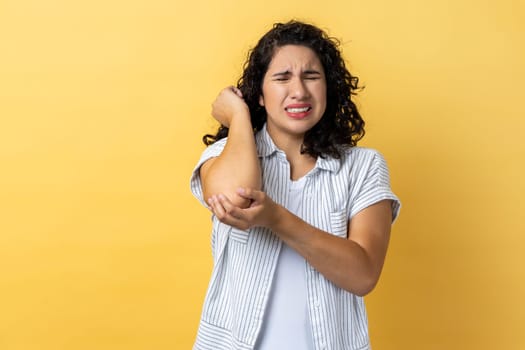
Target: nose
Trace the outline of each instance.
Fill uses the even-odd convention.
[[[297,100],[303,100],[309,96],[308,88],[307,87],[303,79],[298,77],[291,80],[290,89],[290,93],[291,97]]]

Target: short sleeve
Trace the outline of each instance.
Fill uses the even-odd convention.
[[[350,198],[349,209],[349,218],[351,218],[364,209],[383,200],[392,200],[392,222],[397,218],[401,205],[399,199],[392,191],[390,185],[390,180],[389,171],[385,159],[379,152],[372,150],[368,150],[367,159],[360,164],[361,167],[358,172],[358,175],[352,187],[352,194]]]
[[[206,148],[203,152],[197,164],[193,170],[190,180],[190,187],[191,191],[196,198],[200,201],[203,206],[207,207],[207,204],[203,197],[203,193],[200,174],[200,167],[208,160],[212,158],[217,157],[221,154],[226,144],[227,138],[223,138],[214,143]]]

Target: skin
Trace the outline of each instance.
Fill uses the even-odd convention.
[[[211,211],[221,222],[243,230],[257,226],[268,227],[287,244],[301,255],[318,271],[338,286],[357,295],[366,295],[374,288],[379,278],[387,251],[392,219],[392,203],[387,199],[362,210],[349,221],[347,238],[338,237],[310,225],[275,202],[261,190],[261,175],[248,110],[243,103],[240,92],[228,87],[220,93],[213,105],[212,114],[217,120],[230,127],[227,145],[221,155],[206,162],[200,170],[203,189]],[[284,151],[290,164],[291,178],[295,180],[303,176],[315,166],[316,159],[300,152],[304,134],[320,120],[326,108],[326,82],[324,72],[318,58],[310,48],[294,45],[286,45],[276,50],[271,63],[264,77],[260,102],[267,110],[267,129],[275,144]],[[308,106],[308,113],[290,113],[290,106]]]
[[[220,156],[209,160],[202,165],[200,172],[204,198],[208,198],[214,194],[222,193],[230,199],[233,204],[241,208],[249,207],[250,201],[236,194],[236,190],[240,185],[255,189],[261,189],[262,183],[261,174],[248,106],[244,102],[240,91],[232,86],[222,90],[212,105],[212,116],[221,123],[229,127],[228,141]]]
[[[309,171],[315,164],[315,159],[307,155],[300,155],[300,149],[306,132],[317,124],[324,114],[326,107],[326,80],[324,70],[320,61],[314,51],[306,47],[291,45],[287,45],[277,49],[265,75],[263,80],[262,91],[263,95],[259,98],[259,103],[266,108],[267,116],[267,130],[277,147],[281,149],[288,155],[299,161],[307,162],[309,168],[292,175],[292,179],[302,177],[304,171]],[[307,113],[292,113],[294,107],[308,108]]]

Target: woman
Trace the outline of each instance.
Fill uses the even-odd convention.
[[[399,201],[390,189],[388,171],[384,160],[378,152],[355,146],[364,134],[364,123],[351,98],[358,87],[358,79],[348,72],[338,49],[338,43],[314,25],[293,21],[276,25],[262,37],[249,56],[237,87],[224,88],[212,105],[212,116],[222,124],[216,135],[205,135],[204,141],[208,145],[194,171],[191,181],[192,192],[213,214],[212,248],[214,265],[194,349],[369,349],[366,313],[362,297],[371,291],[378,281],[387,250],[391,225],[398,213]]]

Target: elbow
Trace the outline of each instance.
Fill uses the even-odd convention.
[[[236,193],[230,193],[225,195],[229,198],[233,205],[239,208],[244,209],[248,208],[251,204],[251,200],[244,198],[240,196]]]
[[[363,297],[367,295],[373,291],[377,284],[378,280],[379,279],[375,279],[371,278],[369,280],[363,281],[351,291],[354,294],[360,297]]]
[[[218,193],[210,192],[206,192],[204,193],[206,200],[214,195],[218,195],[222,193],[233,205],[239,208],[244,209],[248,208],[250,206],[251,202],[250,200],[242,197],[237,194],[236,192],[232,191],[225,191],[223,192],[216,192]]]
[[[357,280],[348,281],[347,288],[343,288],[355,295],[362,297],[366,296],[374,290],[379,280],[380,273],[373,272],[369,272],[360,276]]]
[[[383,261],[379,262],[376,260],[370,259],[367,255],[365,262],[361,267],[358,273],[353,280],[351,292],[356,295],[362,297],[366,296],[374,290],[378,282],[381,275],[383,265]]]

